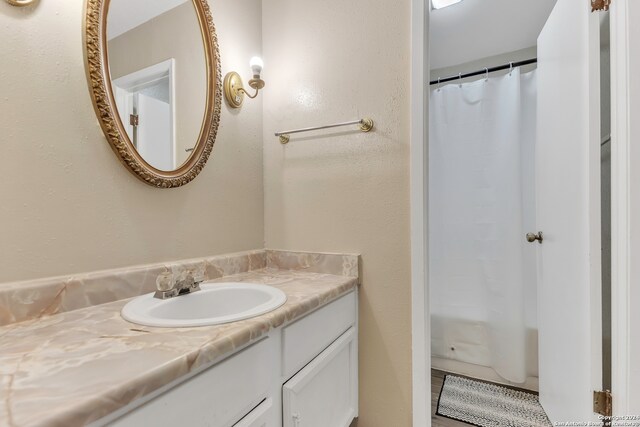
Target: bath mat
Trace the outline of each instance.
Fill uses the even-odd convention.
[[[460,421],[480,427],[550,427],[551,425],[535,394],[457,376],[449,374],[445,376],[444,383],[439,397],[436,415],[445,417]]]

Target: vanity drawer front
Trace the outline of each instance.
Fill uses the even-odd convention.
[[[308,363],[351,327],[356,324],[356,292],[354,291],[325,306],[283,329],[283,373],[286,378],[294,374]]]
[[[159,426],[230,427],[267,397],[273,379],[272,375],[274,363],[277,363],[275,342],[267,338],[232,356],[180,384],[121,417],[109,425],[120,427]]]
[[[270,427],[275,425],[272,423],[273,413],[273,400],[270,397],[254,409],[241,420],[232,427]]]

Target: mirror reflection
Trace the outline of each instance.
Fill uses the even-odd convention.
[[[154,168],[164,171],[175,171],[190,157],[199,139],[206,108],[207,76],[205,49],[197,13],[191,0],[111,0],[107,16],[108,64],[110,71],[112,90],[119,117],[131,143],[144,160]]]

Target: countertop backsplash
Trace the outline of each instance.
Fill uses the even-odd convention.
[[[206,281],[271,267],[283,270],[300,270],[351,277],[359,277],[358,255],[331,254],[261,249],[249,251],[208,257],[152,264],[27,281],[0,284],[0,326],[70,311],[129,298],[152,292],[156,289],[155,279],[163,271],[170,270],[175,273],[185,269],[194,270],[204,269]]]

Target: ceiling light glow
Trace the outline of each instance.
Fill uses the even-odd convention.
[[[435,9],[441,9],[458,3],[462,1],[463,0],[432,0],[432,7]]]

